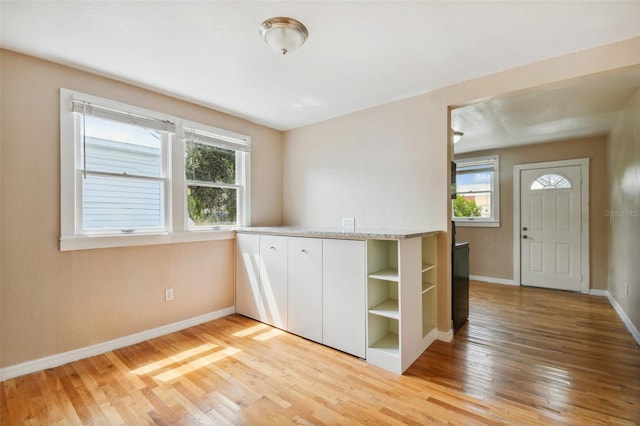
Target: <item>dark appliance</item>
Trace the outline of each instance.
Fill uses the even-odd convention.
[[[468,242],[455,242],[455,225],[453,225],[454,233],[452,252],[452,316],[454,333],[468,320],[469,310],[469,246]]]

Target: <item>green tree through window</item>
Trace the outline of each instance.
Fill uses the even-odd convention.
[[[185,166],[186,176],[190,182],[187,189],[189,219],[196,225],[224,225],[237,223],[237,189],[223,184],[236,185],[236,151],[193,142],[187,144],[186,153],[187,157]]]
[[[482,213],[482,208],[476,204],[475,200],[465,198],[464,196],[458,195],[453,202],[454,216],[457,217],[480,217]]]

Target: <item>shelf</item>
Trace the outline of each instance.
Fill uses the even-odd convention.
[[[394,356],[399,356],[399,339],[397,334],[393,333],[388,333],[368,348],[381,351]]]
[[[383,302],[379,304],[368,310],[369,313],[389,318],[395,319],[399,319],[399,311],[398,300],[392,299],[388,299]]]
[[[431,270],[435,268],[436,266],[437,265],[433,264],[424,263],[422,266],[422,272],[426,272]]]
[[[370,279],[371,278],[383,280],[388,281],[398,282],[399,280],[398,269],[388,268],[383,270],[372,273],[368,275]]]
[[[422,285],[422,294],[423,294],[435,288],[435,284],[427,282],[423,282]]]

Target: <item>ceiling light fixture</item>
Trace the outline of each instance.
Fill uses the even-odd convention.
[[[285,17],[277,17],[268,19],[261,24],[260,29],[260,34],[268,45],[273,49],[285,55],[294,51],[304,44],[308,36],[308,30],[302,23],[294,19]]]
[[[454,144],[458,143],[464,134],[463,132],[458,131],[454,131],[453,134],[453,142]]]

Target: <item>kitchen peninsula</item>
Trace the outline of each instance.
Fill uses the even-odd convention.
[[[399,374],[405,371],[435,339],[436,297],[436,232],[383,229],[368,229],[355,232],[344,232],[338,228],[276,227],[236,228],[236,309],[238,313],[303,337],[365,359],[369,363]]]

